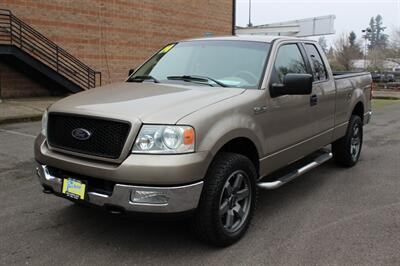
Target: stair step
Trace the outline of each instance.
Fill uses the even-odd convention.
[[[328,150],[322,149],[312,155],[304,160],[302,160],[300,164],[296,164],[295,169],[291,169],[288,173],[282,173],[274,178],[270,181],[261,181],[257,183],[258,188],[269,190],[276,189],[289,182],[306,173],[320,165],[329,160],[333,157],[332,153]]]

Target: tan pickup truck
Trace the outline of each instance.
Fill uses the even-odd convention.
[[[322,50],[315,41],[284,37],[250,36],[233,36],[187,40],[168,44],[130,74],[126,81],[82,92],[63,99],[50,107],[43,117],[42,130],[35,143],[35,158],[38,164],[37,172],[45,193],[50,193],[81,203],[103,207],[113,213],[135,212],[144,213],[189,213],[200,238],[214,245],[225,246],[233,243],[242,237],[249,226],[257,201],[257,191],[261,189],[275,189],[328,160],[332,157],[340,165],[347,167],[354,166],[360,157],[363,135],[363,125],[369,122],[371,115],[371,75],[367,73],[333,73]]]

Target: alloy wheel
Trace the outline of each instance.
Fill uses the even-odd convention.
[[[231,234],[236,232],[242,227],[246,220],[248,216],[250,211],[251,199],[251,187],[249,178],[247,174],[242,170],[238,170],[231,174],[225,183],[221,194],[219,206],[219,215],[221,223],[223,227],[226,232]]]

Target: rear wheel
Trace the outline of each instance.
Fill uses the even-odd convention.
[[[357,162],[360,156],[362,146],[363,136],[363,126],[362,119],[356,115],[352,115],[347,129],[346,135],[332,144],[332,150],[335,162],[342,166],[349,167],[354,166]]]
[[[244,234],[248,228],[255,209],[257,195],[256,184],[256,180],[257,176],[255,168],[251,161],[246,157],[238,154],[228,153],[220,153],[216,158],[212,164],[206,176],[202,194],[197,212],[195,216],[195,230],[200,239],[217,246],[227,246],[232,244],[239,240]]]

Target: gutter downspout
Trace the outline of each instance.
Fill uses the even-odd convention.
[[[232,35],[235,35],[236,19],[236,0],[233,0],[232,13]]]

